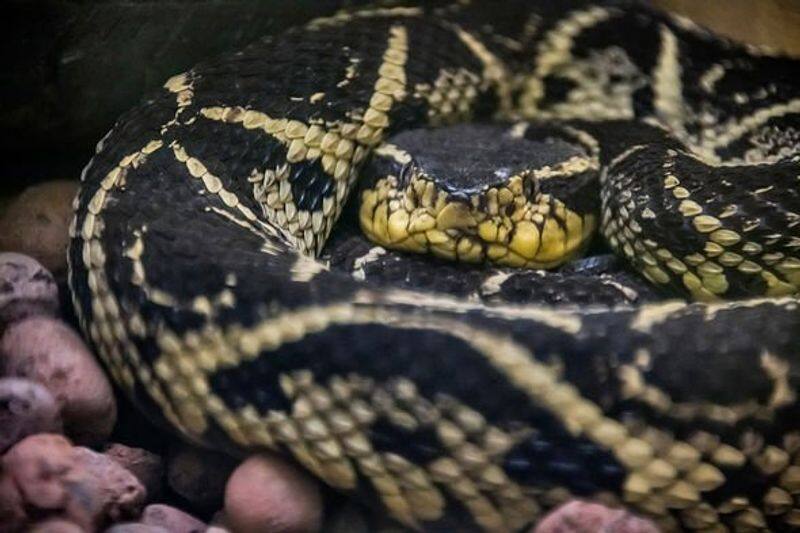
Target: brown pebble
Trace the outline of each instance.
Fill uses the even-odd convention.
[[[89,478],[95,482],[102,491],[101,497],[110,499],[104,507],[104,512],[113,522],[139,513],[146,500],[146,491],[144,487],[134,475],[115,461],[110,459],[102,454],[85,447],[79,446],[72,448],[73,456]]]
[[[205,523],[183,511],[167,505],[161,504],[151,504],[146,507],[140,519],[141,523],[148,525],[161,527],[173,533],[200,533],[205,532],[207,527]]]
[[[613,509],[600,504],[574,500],[559,507],[547,515],[534,529],[532,533],[593,533],[600,531],[607,533],[658,533],[658,528],[651,522],[622,509]]]
[[[54,278],[41,264],[31,257],[17,253],[6,252],[0,254],[0,333],[6,325],[30,316],[40,315],[55,316],[58,312],[59,305],[58,288]]]
[[[77,333],[59,320],[47,317],[32,317],[8,326],[0,342],[0,372],[10,376],[24,377],[43,384],[53,395],[60,406],[65,433],[78,444],[94,444],[104,441],[110,434],[116,418],[116,403],[108,380],[92,354]]]
[[[66,252],[68,241],[68,230],[72,217],[72,201],[78,189],[78,183],[74,181],[56,180],[29,187],[10,203],[0,217],[0,251],[13,251],[23,253],[34,257],[46,268],[58,276],[66,271]]]
[[[58,406],[52,395],[44,386],[30,380],[19,378],[0,378],[0,454],[26,436],[38,433],[52,433],[61,431],[62,425]]]
[[[178,494],[187,500],[195,509],[210,513],[221,507],[225,490],[225,484],[236,463],[226,455],[189,446],[181,446],[169,459],[167,470],[167,480],[170,487]]]
[[[17,530],[42,515],[59,515],[87,530],[95,530],[106,524],[138,515],[144,502],[145,494],[144,488],[133,475],[114,461],[87,448],[74,446],[63,436],[50,434],[37,434],[24,439],[11,448],[0,460],[0,490],[8,490],[8,479],[17,493],[16,500],[22,507],[16,511],[0,513],[0,520],[12,518],[10,530]],[[0,502],[8,495],[0,492]]]
[[[147,450],[140,448],[129,447],[122,444],[112,443],[104,449],[103,454],[120,464],[135,475],[147,490],[147,500],[152,501],[158,499],[162,491],[164,472],[163,462],[161,457]]]
[[[29,530],[29,533],[84,533],[84,529],[73,522],[59,518],[55,518],[33,524]]]
[[[321,524],[322,506],[319,487],[308,475],[281,459],[267,454],[259,454],[251,457],[242,463],[229,478],[225,493],[225,513],[231,529],[238,533],[295,533],[319,531]]]

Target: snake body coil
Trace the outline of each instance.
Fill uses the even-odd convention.
[[[167,422],[191,439],[234,452],[268,448],[286,452],[327,484],[387,508],[398,521],[416,528],[515,530],[535,522],[545,509],[575,495],[633,507],[668,529],[788,531],[800,527],[800,415],[800,312],[795,294],[800,283],[800,95],[798,62],[720,41],[689,23],[629,2],[505,2],[501,9],[480,2],[435,3],[424,8],[377,8],[317,20],[178,75],[116,124],[85,171],[70,238],[70,286],[81,325],[115,379],[150,416]],[[558,120],[595,153],[601,198],[597,222],[608,245],[657,286],[707,303],[670,302],[633,307],[576,308],[496,304],[419,289],[377,287],[313,259],[321,251],[366,160],[387,136],[416,127],[492,118]],[[504,243],[498,225],[491,234],[498,255],[515,260]],[[500,291],[506,278],[502,274],[483,285],[488,293]],[[434,248],[447,231],[418,236]],[[381,213],[371,227],[382,235]]]

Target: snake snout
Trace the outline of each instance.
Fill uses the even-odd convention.
[[[447,259],[476,263],[485,262],[508,266],[532,268],[553,268],[574,257],[584,246],[594,228],[588,216],[568,209],[556,191],[550,192],[554,183],[569,174],[583,154],[571,144],[544,139],[535,141],[506,135],[501,125],[457,126],[440,130],[416,130],[399,135],[378,150],[366,172],[372,185],[362,192],[360,215],[361,226],[368,238],[386,247],[420,253],[429,253]],[[547,192],[543,189],[542,180],[547,180]]]

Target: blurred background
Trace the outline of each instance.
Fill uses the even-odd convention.
[[[344,2],[337,0],[174,0],[167,2],[152,0],[5,0],[0,25],[0,59],[4,66],[0,73],[0,196],[10,196],[30,183],[54,179],[74,179],[91,156],[95,142],[110,128],[117,116],[174,73],[185,70],[204,57],[244,45],[258,37],[333,11]],[[652,0],[656,5],[673,10],[739,40],[768,45],[800,55],[800,0]]]

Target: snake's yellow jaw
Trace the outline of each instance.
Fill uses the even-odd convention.
[[[553,268],[573,258],[583,250],[597,228],[597,218],[592,206],[569,206],[569,202],[593,183],[591,158],[559,147],[547,146],[561,160],[540,165],[529,165],[530,151],[542,147],[525,139],[507,137],[492,146],[483,146],[463,153],[453,146],[455,157],[473,158],[462,168],[445,167],[430,154],[431,147],[415,140],[399,139],[407,145],[416,145],[413,154],[394,144],[379,148],[371,165],[375,179],[361,192],[360,221],[362,229],[370,239],[384,247],[418,253],[430,253],[442,258],[473,263],[487,262],[505,266],[532,268]],[[460,144],[463,131],[454,128],[448,144]],[[420,132],[426,137],[433,132]],[[524,149],[526,154],[513,153]],[[503,166],[510,157],[510,166]]]
[[[596,215],[589,213],[582,215],[570,209],[561,201],[546,193],[537,193],[531,199],[524,194],[526,177],[520,176],[511,177],[506,186],[490,188],[467,199],[455,198],[442,191],[436,192],[432,181],[419,177],[402,189],[394,175],[378,181],[374,188],[363,191],[361,196],[360,221],[362,229],[370,239],[384,247],[418,253],[431,253],[442,258],[472,263],[487,262],[505,266],[533,268],[552,268],[570,260],[582,251],[596,229]]]

